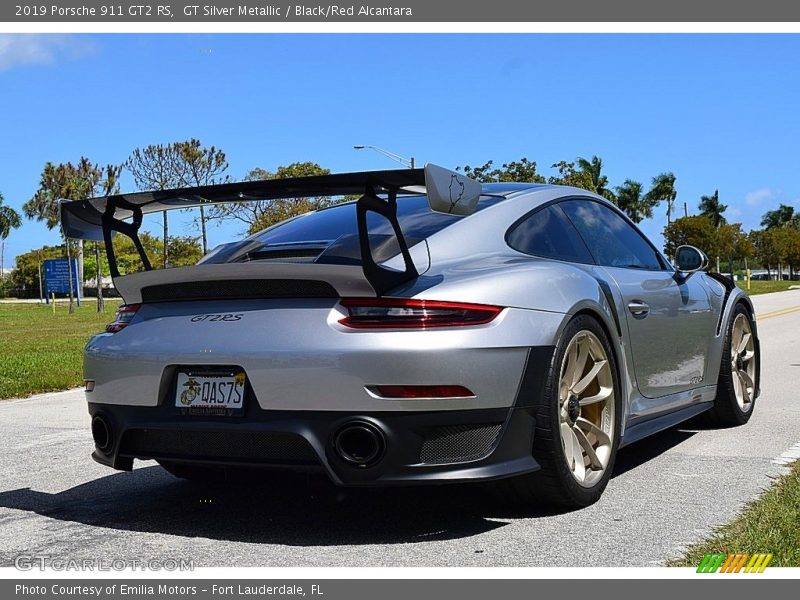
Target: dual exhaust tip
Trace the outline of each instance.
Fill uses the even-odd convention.
[[[98,415],[93,418],[91,424],[91,429],[94,442],[98,450],[102,452],[106,452],[111,449],[113,442],[112,430],[109,422],[105,417]]]
[[[341,427],[333,437],[333,449],[337,456],[349,465],[360,468],[366,468],[377,464],[383,457],[386,447],[385,436],[379,428],[367,421],[352,421]]]

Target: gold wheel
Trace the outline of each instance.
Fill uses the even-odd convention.
[[[744,412],[749,412],[753,404],[755,388],[755,346],[750,323],[746,315],[739,313],[733,323],[730,340],[731,378],[735,396],[740,409]]]
[[[573,476],[580,485],[590,487],[602,478],[611,458],[614,433],[615,409],[615,382],[610,362],[601,342],[595,334],[583,329],[572,338],[562,360],[558,390],[560,439],[565,459]]]

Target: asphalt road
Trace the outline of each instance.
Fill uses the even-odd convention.
[[[680,428],[663,433],[622,450],[612,480],[603,498],[596,505],[577,512],[555,514],[538,511],[508,511],[476,488],[456,487],[376,490],[339,490],[321,481],[297,477],[246,484],[205,487],[172,478],[153,463],[138,463],[133,473],[116,472],[95,464],[89,457],[92,444],[81,390],[0,402],[0,566],[10,566],[18,555],[42,554],[72,559],[122,558],[127,560],[186,558],[204,566],[653,566],[679,554],[683,546],[703,538],[712,528],[733,518],[745,502],[757,496],[784,468],[777,459],[800,441],[800,405],[797,392],[800,372],[800,290],[755,297],[763,355],[762,395],[748,426],[725,430]]]

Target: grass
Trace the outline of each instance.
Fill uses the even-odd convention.
[[[14,304],[0,303],[0,399],[25,396],[37,393],[67,389],[80,385],[82,381],[82,350],[92,335],[104,330],[105,325],[112,320],[118,302],[106,300],[106,313],[97,313],[95,299],[85,299],[74,315],[68,315],[68,304],[66,300],[59,300],[54,314],[51,306],[36,304]]]
[[[800,460],[794,463],[790,473],[778,479],[775,484],[757,500],[748,504],[742,514],[732,522],[720,528],[707,540],[700,544],[690,547],[682,558],[670,562],[667,566],[686,566],[697,567],[706,553],[773,553],[770,567],[785,566],[800,567],[800,483]]]
[[[754,295],[788,290],[789,286],[800,286],[800,281],[782,281],[776,280],[772,281],[768,280],[763,281],[757,280],[751,281],[751,289],[748,291],[746,287],[746,282],[742,281],[737,282],[737,285],[744,290],[750,295]]]

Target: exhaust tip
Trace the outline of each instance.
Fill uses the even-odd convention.
[[[370,423],[359,421],[346,424],[336,433],[333,442],[335,452],[341,459],[351,465],[362,468],[374,465],[383,457],[385,446],[384,436],[380,429]]]
[[[105,452],[111,448],[112,444],[112,437],[110,424],[108,422],[103,416],[95,416],[92,420],[91,427],[92,435],[96,446],[98,450]]]

